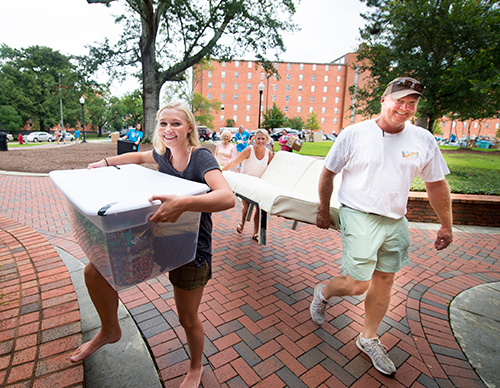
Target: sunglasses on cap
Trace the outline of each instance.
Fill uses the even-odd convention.
[[[399,80],[393,83],[397,86],[399,86],[407,88],[412,89],[420,93],[424,92],[425,88],[425,86],[419,82],[415,82],[411,80],[407,79],[402,79],[404,80]]]

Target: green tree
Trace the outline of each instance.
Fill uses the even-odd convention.
[[[30,118],[36,127],[44,130],[60,123],[60,98],[64,107],[64,122],[74,125],[77,120],[80,107],[78,100],[80,94],[87,86],[68,57],[47,47],[34,46],[24,49],[14,49],[3,44],[0,48],[0,58],[2,65],[0,71],[1,84],[7,84],[12,85],[4,93],[4,97],[7,101],[7,105],[12,106],[22,118],[23,124]]]
[[[311,112],[308,116],[307,120],[306,118],[305,128],[309,130],[317,130],[321,129],[321,127],[319,121],[317,117],[317,113],[313,112]]]
[[[271,129],[276,128],[280,128],[285,126],[285,113],[273,102],[273,107],[269,110],[266,111],[263,115],[263,120],[261,124],[261,128],[267,128]]]
[[[142,94],[140,90],[136,90],[130,93],[126,93],[121,99],[122,102],[125,108],[125,112],[126,118],[125,125],[128,127],[134,127],[138,123],[142,124],[143,120],[143,107]]]
[[[212,111],[219,112],[221,108],[221,103],[217,100],[210,100],[201,94],[202,93],[195,92],[193,97],[192,104],[192,110],[196,120],[199,125],[205,126],[211,129],[214,129]]]
[[[285,124],[286,127],[289,127],[293,129],[299,130],[299,131],[305,128],[305,124],[301,116],[297,116],[295,117],[287,118]]]
[[[116,22],[122,23],[124,27],[122,36],[117,45],[112,47],[107,39],[99,46],[90,48],[89,62],[85,67],[91,70],[97,69],[99,65],[105,65],[109,72],[118,77],[122,77],[130,70],[137,75],[137,65],[141,68],[140,76],[142,82],[145,137],[152,138],[155,116],[159,106],[159,92],[164,82],[183,80],[185,71],[206,57],[214,57],[227,60],[253,52],[258,60],[262,60],[269,50],[280,52],[284,50],[281,32],[294,30],[295,26],[289,21],[295,12],[294,0],[225,0],[207,1],[181,0],[173,2],[165,0],[125,0],[128,6],[128,12],[117,17]],[[110,0],[89,0],[93,3],[105,3],[109,6]]]
[[[121,100],[118,97],[114,96],[109,99],[109,107],[107,113],[107,121],[109,126],[115,131],[119,131],[126,127],[126,108]]]
[[[226,120],[226,127],[235,127],[236,125],[236,123],[234,119],[229,118],[227,119]]]
[[[87,97],[85,104],[86,112],[86,117],[88,117],[89,122],[97,128],[98,137],[102,136],[102,131],[103,127],[107,124],[109,120],[109,116],[108,112],[110,108],[108,97],[109,91],[102,90],[98,93],[94,93]]]
[[[22,120],[21,116],[17,113],[16,109],[9,105],[0,105],[0,130],[6,130],[10,132],[18,131],[22,124]]]
[[[361,64],[361,70],[369,70],[371,80],[357,93],[359,113],[370,115],[378,113],[380,108],[380,97],[386,84],[397,76],[411,76],[421,81],[426,87],[425,100],[420,102],[418,111],[419,123],[431,130],[437,119],[453,112],[463,119],[477,119],[489,117],[500,110],[500,2],[480,0],[416,0],[411,2],[386,0],[361,0],[374,10],[364,16],[367,21],[365,28],[361,30],[362,42],[358,51],[358,59]]]

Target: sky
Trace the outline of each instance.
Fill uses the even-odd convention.
[[[122,14],[124,0],[115,1],[110,8],[100,4],[88,4],[86,0],[21,0],[11,1],[1,0],[0,5],[0,42],[14,48],[26,48],[34,45],[47,46],[64,54],[84,55],[87,51],[85,46],[101,41],[107,36],[112,43],[120,36],[121,26],[115,25],[113,15]],[[294,34],[283,34],[287,51],[279,56],[282,61],[326,63],[356,49],[359,37],[359,28],[365,24],[359,13],[366,12],[366,6],[358,0],[302,0],[299,4],[293,20],[302,29]],[[113,83],[111,91],[118,96],[136,89],[139,84],[131,77],[123,84]],[[102,75],[99,81],[105,81],[106,77]],[[250,60],[254,57],[250,55],[246,59]]]

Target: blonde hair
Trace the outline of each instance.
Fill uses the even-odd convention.
[[[228,135],[230,137],[230,141],[233,135],[232,132],[228,130],[224,130],[221,135],[221,139],[224,135]]]
[[[161,108],[159,110],[156,117],[156,127],[153,139],[153,145],[156,151],[162,156],[166,151],[166,147],[163,143],[158,133],[159,123],[159,118],[162,111],[166,109],[174,109],[181,112],[185,114],[187,123],[191,126],[192,129],[187,138],[187,144],[195,147],[199,147],[199,136],[194,115],[189,107],[186,103],[178,101],[174,101],[169,103]]]
[[[267,142],[269,142],[270,136],[268,132],[266,131],[268,130],[262,129],[257,129],[254,136],[256,137],[254,138],[256,138],[258,134],[262,134],[266,136]]]

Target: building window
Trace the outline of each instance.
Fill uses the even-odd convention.
[[[324,114],[326,112],[326,108],[324,107],[322,107],[322,113]]]
[[[225,82],[222,82],[221,85],[221,89],[225,89]]]
[[[288,73],[286,79],[289,80],[290,80],[291,75],[289,74]]]
[[[237,111],[238,105],[235,104],[233,107],[233,110],[236,111]]]
[[[323,97],[323,103],[326,103],[327,99],[327,97]]]
[[[303,74],[299,74],[299,81],[302,81],[303,79]]]
[[[238,83],[235,83],[234,85],[234,89],[237,90],[238,88]]]
[[[239,72],[235,72],[235,78],[239,78]]]
[[[278,75],[275,73],[273,76],[274,80],[277,80],[278,79]]]
[[[208,82],[208,88],[212,88],[212,82]]]
[[[314,103],[314,96],[311,96],[311,103]]]
[[[312,75],[312,80],[313,82],[316,81],[316,75]]]
[[[334,118],[333,121],[334,124],[337,124],[337,118]]]
[[[338,85],[336,88],[336,93],[339,93],[340,92],[340,88]]]
[[[290,85],[286,85],[286,91],[289,91],[290,89]]]
[[[301,107],[299,107],[301,106],[297,107],[297,112],[300,113],[301,111]]]
[[[325,71],[328,71],[329,70],[329,66],[327,63],[325,66]]]
[[[335,107],[334,110],[334,114],[337,114],[338,112],[338,107]]]
[[[272,98],[273,102],[277,101],[276,100],[276,95],[273,95]]]
[[[278,62],[275,62],[274,64],[274,68],[277,69],[278,69]]]
[[[238,94],[234,94],[234,100],[238,100]]]
[[[251,83],[248,83],[247,85],[247,89],[250,90],[251,90]]]
[[[339,72],[342,71],[342,66],[340,65],[338,65],[338,70]]]
[[[251,68],[252,67],[252,63],[250,60],[248,63],[248,68]]]
[[[212,98],[212,93],[208,93],[208,99],[211,100]]]
[[[226,72],[225,71],[221,71],[221,78],[225,78],[226,74]]]
[[[224,108],[224,104],[221,104],[221,110],[222,110],[226,109]]]
[[[500,125],[500,123],[496,123],[495,128],[495,129],[499,129]],[[455,122],[454,123],[455,125]]]
[[[247,94],[247,101],[250,101],[251,99],[251,95],[249,94]]]
[[[233,119],[236,123],[237,121],[237,115],[233,115]]]
[[[250,79],[252,78],[252,73],[250,72],[248,72],[247,78]]]
[[[312,69],[314,71],[316,71],[316,64],[313,64]]]
[[[298,91],[302,91],[302,85],[299,85],[298,89],[300,90]]]
[[[224,115],[220,115],[220,121],[223,122],[224,120]]]
[[[248,115],[246,115],[246,122],[250,122],[250,116]]]
[[[287,69],[291,69],[291,63],[288,63],[287,65]]]
[[[324,82],[328,82],[328,75],[325,75],[324,78]]]
[[[286,95],[285,100],[287,103],[289,100],[289,95]]]
[[[315,92],[315,87],[313,84],[311,87],[311,92]]]
[[[302,96],[298,96],[298,101],[299,103],[302,102]]]
[[[222,93],[221,96],[221,100],[224,100],[225,98],[225,93]]]
[[[246,105],[246,110],[249,111],[250,111],[250,105]]]
[[[312,113],[313,111],[313,107],[310,107],[309,109],[309,113]]]
[[[487,121],[485,124],[485,128],[489,128],[489,124]]]
[[[222,61],[221,64],[222,67],[225,67],[226,66],[226,62],[224,61]]]
[[[304,66],[304,65],[302,62],[300,65],[300,70],[303,70]]]
[[[337,82],[341,82],[341,76],[337,76]]]
[[[212,71],[208,71],[208,77],[211,78],[212,78]]]
[[[326,87],[328,86],[324,86],[323,88],[323,92],[326,93],[328,88]]]
[[[335,97],[335,103],[338,104],[339,102],[339,97]]]
[[[261,73],[260,77],[262,81],[265,77],[265,74],[263,73]]]
[[[325,122],[325,120],[322,116],[321,120],[321,124],[324,124]]]
[[[285,106],[285,113],[288,113],[288,108],[289,110],[288,106]]]

